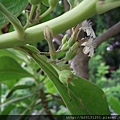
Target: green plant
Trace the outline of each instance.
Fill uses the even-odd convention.
[[[108,104],[113,111],[117,114],[119,114],[119,108],[120,100],[119,102],[120,97],[119,97],[120,95],[119,88],[120,90],[119,77],[120,79],[119,75],[120,69],[115,70],[111,72],[112,71],[109,71],[110,68],[111,67],[105,64],[106,62],[104,56],[105,54],[105,56],[110,55],[110,51],[106,51],[106,46],[109,46],[109,44],[104,42],[104,43],[100,45],[98,49],[96,51],[96,55],[89,61],[89,65],[90,73],[89,71],[90,77],[91,82],[93,82],[101,88],[102,88],[105,93],[107,97]],[[107,78],[107,74],[109,75]],[[99,56],[98,54],[99,52]],[[104,52],[105,51],[107,52]]]
[[[1,1],[0,4],[0,12],[10,21],[16,31],[5,34],[0,35],[0,49],[5,49],[0,53],[4,54],[0,56],[0,77],[1,87],[5,90],[7,95],[1,93],[2,97],[3,97],[1,105],[0,103],[1,110],[1,114],[12,114],[21,104],[22,108],[17,114],[33,114],[33,109],[37,109],[39,114],[44,113],[50,115],[52,114],[50,110],[49,101],[53,98],[58,96],[48,93],[45,87],[45,81],[49,78],[52,82],[58,91],[62,99],[72,115],[99,115],[109,115],[110,113],[104,92],[97,86],[81,77],[76,76],[74,71],[70,68],[70,64],[66,64],[68,60],[72,60],[78,54],[79,44],[79,33],[82,31],[86,32],[90,38],[84,38],[84,43],[80,43],[84,46],[84,52],[85,54],[89,53],[89,56],[92,57],[94,53],[94,49],[96,46],[93,38],[95,38],[94,32],[91,27],[90,23],[85,22],[85,26],[87,24],[89,25],[86,27],[79,25],[75,27],[74,26],[82,22],[88,18],[96,14],[100,14],[112,9],[120,6],[120,0],[115,1],[85,0],[77,0],[76,3],[69,1],[70,5],[72,6],[70,11],[52,20],[36,25],[43,18],[51,12],[56,6],[59,1],[49,0],[45,3],[44,1],[39,1],[41,3],[31,1],[29,2],[32,3],[31,8],[30,14],[27,13],[27,23],[23,27],[17,17],[20,13],[26,6],[28,2],[26,1],[18,0],[22,3],[19,12],[16,7],[13,11],[13,9],[8,9],[7,10],[8,6],[6,6],[7,0]],[[72,34],[69,39],[65,36],[62,45],[57,52],[52,41],[54,36],[71,28],[74,27],[72,30]],[[30,44],[43,40],[45,38],[49,46],[49,52],[41,52]],[[50,7],[42,14],[40,14],[41,7],[42,3]],[[17,16],[15,16],[10,12],[17,12]],[[15,83],[11,85],[11,82],[6,83],[6,81],[12,81]],[[41,111],[43,105],[45,112]],[[19,2],[17,1],[12,3],[13,5]],[[22,91],[17,92],[18,89],[22,89]],[[1,26],[5,23],[1,22],[0,24]],[[29,89],[29,91],[24,91],[24,89]],[[41,74],[43,71],[46,76]],[[36,71],[40,68],[40,72]],[[9,109],[6,108],[10,105]],[[13,103],[20,102],[17,104]],[[65,19],[66,17],[70,19]],[[99,74],[104,74],[100,72]],[[36,13],[34,17],[35,11]],[[4,17],[1,18],[5,19]],[[36,105],[41,104],[38,106]]]

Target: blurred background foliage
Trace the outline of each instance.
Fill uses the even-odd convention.
[[[103,43],[96,49],[94,57],[89,61],[89,73],[90,77],[89,78],[91,82],[93,82],[103,89],[106,94],[108,101],[109,106],[110,104],[110,108],[112,108],[116,114],[120,114],[120,91],[119,93],[120,87],[120,32],[118,35],[114,36],[105,42]],[[116,23],[120,21],[119,12],[120,8],[117,8],[101,15],[97,15],[92,17],[93,25],[93,27],[97,36],[101,35],[104,32],[109,28],[113,26]]]
[[[33,60],[21,52],[8,48],[10,49],[0,50],[0,63],[4,62],[2,60],[4,56],[6,60],[8,59],[7,63],[11,65],[10,61],[14,61],[15,60],[19,66],[20,69],[24,69],[27,73],[26,77],[22,77],[24,76],[18,74],[18,78],[17,79],[11,75],[11,79],[7,80],[7,75],[11,74],[10,70],[6,71],[6,67],[0,69],[5,72],[7,71],[6,78],[0,78],[0,85],[1,83],[0,94],[1,98],[0,105],[0,114],[4,115],[8,114],[13,115],[21,114],[22,115],[30,114],[35,115],[51,114],[56,115],[63,115],[70,114],[68,110],[65,106],[55,87],[49,79]],[[103,43],[96,49],[94,57],[89,61],[89,76],[90,81],[94,83],[104,90],[105,91],[110,108],[114,111],[114,114],[120,114],[120,34],[118,34],[110,39]],[[89,19],[93,22],[93,29],[94,29],[97,36],[101,35],[105,31],[116,23],[120,21],[120,17],[119,14],[120,8],[116,8],[118,9],[113,10],[101,15],[96,15]],[[60,0],[59,5],[55,8],[53,12],[41,20],[40,23],[41,23],[54,18],[62,14],[66,11],[64,1]],[[45,40],[33,45],[35,46],[41,51],[48,51],[48,46],[46,41]],[[4,33],[13,31],[13,26],[9,23],[2,27],[1,30],[1,34],[5,34]],[[24,25],[26,20],[25,11],[23,11],[21,15],[18,17],[23,25]],[[16,71],[16,73],[13,69],[13,74],[15,77],[15,74],[19,73],[19,69],[17,69],[13,65],[14,69],[16,69]],[[47,8],[47,6],[43,5],[42,6],[42,14]],[[31,5],[28,5],[26,9],[30,10]],[[56,41],[55,43],[56,49],[59,46]]]

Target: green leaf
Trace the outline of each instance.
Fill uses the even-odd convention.
[[[9,116],[9,114],[11,111],[11,110],[15,108],[15,105],[11,104],[10,103],[9,107],[4,108],[4,109],[0,114],[2,115],[6,115],[6,118],[8,114]]]
[[[69,90],[76,96],[80,103],[81,111],[80,109],[81,113],[81,114],[92,115],[110,115],[110,113],[107,102],[105,94],[99,87],[92,83],[87,80],[84,79],[76,76],[74,76],[72,80],[72,81],[75,86],[71,86],[73,85],[69,84]]]
[[[39,65],[46,73],[56,87],[68,108],[73,115],[108,115],[110,114],[106,100],[105,94],[104,93],[100,88],[88,81],[83,79],[76,76],[75,75],[72,81],[75,85],[76,86],[69,85],[68,87],[61,83],[59,79],[59,76],[55,69],[47,62],[41,57],[43,56],[34,55],[36,54],[31,54],[31,55],[34,59]],[[68,88],[69,86],[69,90]]]
[[[26,96],[25,96],[12,99],[7,101],[7,102],[0,104],[0,107],[4,107],[13,103],[15,103],[28,98],[33,96],[33,94],[31,94]]]
[[[80,3],[84,0],[76,0]]]
[[[6,98],[10,97],[13,93],[15,91],[21,89],[25,89],[33,87],[35,85],[18,85],[14,87],[9,91],[9,92],[6,97]]]
[[[48,0],[43,0],[42,2],[45,6],[49,7],[49,3]]]
[[[0,0],[0,1],[12,14],[16,16],[19,16],[20,14],[25,8],[27,6],[28,0],[15,0],[9,1],[11,0]],[[4,17],[0,12],[0,26],[1,26],[7,23],[9,21],[5,18],[7,17]]]
[[[114,111],[115,112],[118,114],[120,114],[120,103],[119,99],[113,96],[111,97],[109,103],[110,101],[110,105],[111,107]]]
[[[26,55],[24,54],[20,51],[10,48],[6,49],[4,49],[0,50],[0,57],[5,56],[11,57],[15,59],[16,61],[20,63],[24,62],[28,63],[29,61]]]
[[[40,51],[38,49],[31,45],[27,45],[20,47],[23,48],[27,51],[25,52],[30,52],[31,51],[35,53],[39,53]]]
[[[6,80],[21,79],[19,78],[28,77],[32,77],[32,75],[22,68],[14,59],[10,57],[4,56],[5,57],[0,57],[0,82],[2,82]]]
[[[58,94],[58,92],[54,86],[54,85],[51,80],[47,77],[45,80],[46,82],[45,83],[46,89],[47,87],[46,91],[52,94]]]
[[[63,100],[70,111],[73,115],[110,115],[110,113],[106,99],[104,92],[98,87],[90,82],[84,79],[78,77],[74,75],[72,79],[72,81],[75,86],[73,86],[70,84],[67,86],[61,82],[60,83],[59,76],[59,72],[56,71],[51,63],[49,63],[44,59],[42,55],[38,54],[35,54],[35,53],[31,51],[27,53],[38,63],[38,64],[44,71],[51,80],[59,92]],[[25,51],[25,48],[24,49]]]

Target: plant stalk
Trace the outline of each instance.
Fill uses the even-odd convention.
[[[19,20],[7,10],[1,2],[0,3],[0,11],[12,24],[17,32],[16,38],[17,42],[19,40],[24,40],[24,37],[25,33],[23,28]]]
[[[7,48],[12,48],[17,46],[21,46],[26,44],[29,43],[34,43],[39,41],[44,40],[44,36],[43,32],[46,26],[49,26],[52,30],[54,35],[56,35],[65,31],[69,29],[83,21],[87,19],[96,14],[97,14],[96,7],[96,3],[97,5],[98,0],[83,0],[80,4],[71,10],[60,16],[56,18],[46,22],[39,25],[34,26],[27,29],[26,28],[25,35],[25,41],[23,42],[21,42],[16,39],[17,37],[16,32],[7,33],[7,34],[0,35],[0,49]],[[109,7],[108,10],[110,10]]]

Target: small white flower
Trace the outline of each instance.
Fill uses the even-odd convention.
[[[85,46],[83,49],[83,53],[86,54],[88,54],[90,51],[90,47]]]
[[[92,28],[92,23],[86,20],[83,22],[82,23],[82,27],[79,29],[82,30],[87,33],[87,36],[89,36],[93,38],[95,38],[96,37],[94,32]]]
[[[86,21],[82,22],[82,27],[78,29],[81,30],[82,30],[87,33],[87,36],[91,37],[89,39],[85,38],[81,39],[82,40],[87,40],[87,42],[84,42],[80,45],[83,46],[84,46],[83,51],[84,54],[90,54],[87,56],[93,57],[94,53],[94,48],[96,47],[96,43],[94,39],[96,38],[96,36],[93,29],[92,28],[92,23],[90,21],[84,20]]]
[[[86,46],[87,42],[84,42],[80,45],[82,46]]]
[[[90,51],[88,56],[92,58],[94,54],[94,47],[92,47],[91,46]]]
[[[94,42],[93,38],[89,38],[91,39],[88,39],[88,41],[81,44],[81,46],[85,46],[83,49],[83,53],[86,54],[90,53],[89,54],[88,56],[93,57],[94,53],[94,48],[96,47],[95,40]]]

